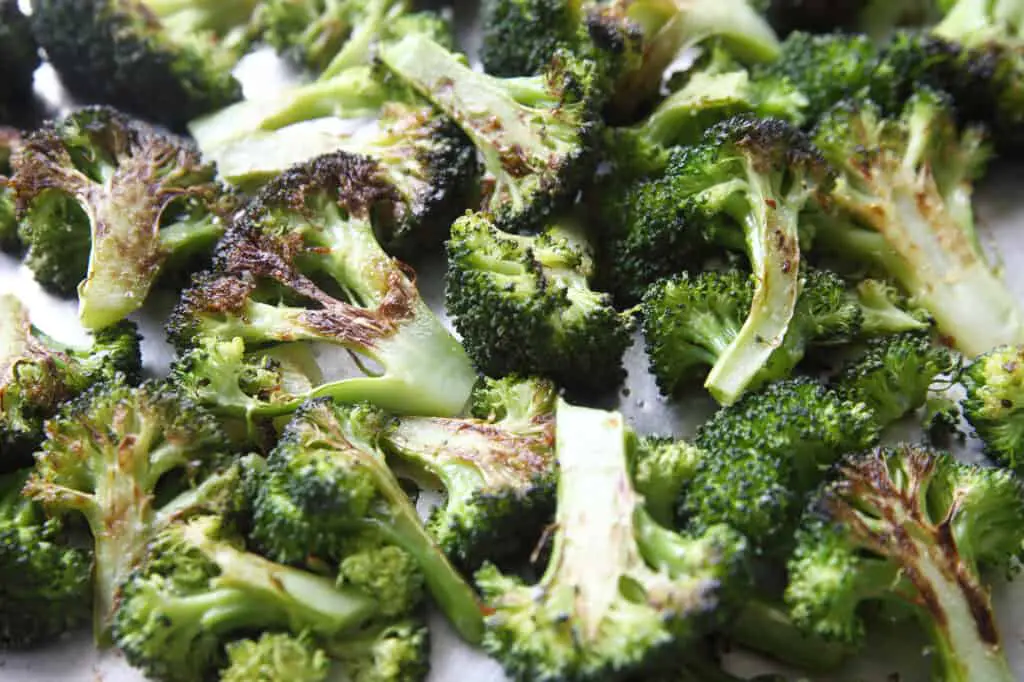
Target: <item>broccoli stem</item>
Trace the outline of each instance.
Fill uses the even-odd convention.
[[[369,0],[368,7],[356,28],[321,73],[317,80],[328,80],[351,68],[364,65],[371,61],[372,48],[387,23],[405,12],[404,3],[393,0]]]
[[[179,35],[188,37],[190,32],[208,30],[220,34],[245,24],[258,4],[258,0],[141,0],[142,4],[151,12],[162,20]]]
[[[728,627],[728,632],[738,643],[790,665],[816,673],[824,673],[836,670],[846,661],[853,652],[839,643],[822,639],[807,633],[796,626],[787,614],[785,608],[756,598],[745,601],[740,611]]]
[[[727,111],[743,104],[743,95],[749,88],[749,73],[743,69],[731,72],[710,74],[700,73],[694,74],[684,87],[666,98],[635,130],[650,143],[659,147],[668,147],[681,142],[693,142],[699,140],[705,126],[700,114],[709,110],[722,109],[724,118]]]

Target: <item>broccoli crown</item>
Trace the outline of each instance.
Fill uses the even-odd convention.
[[[885,281],[870,278],[859,281],[853,292],[862,315],[861,335],[866,337],[879,336],[914,331],[926,331],[931,329],[933,321],[927,311],[910,302],[898,288]]]
[[[330,654],[338,660],[348,680],[352,682],[423,682],[429,671],[429,657],[430,641],[428,627],[417,618],[407,618],[380,626],[376,626],[346,637],[343,641],[331,647]]]
[[[404,418],[393,421],[383,435],[387,449],[439,480],[445,489],[447,501],[435,511],[427,526],[437,542],[459,568],[475,571],[486,559],[496,562],[520,560],[534,548],[553,516],[555,491],[554,430],[555,385],[545,380],[509,378],[500,380],[486,379],[474,400],[474,409],[487,405],[487,415],[479,419]]]
[[[475,575],[490,610],[483,647],[499,659],[512,679],[537,681],[617,679],[654,663],[660,654],[684,644],[700,634],[738,569],[746,550],[744,540],[725,526],[714,527],[699,535],[680,535],[658,524],[648,514],[630,476],[634,439],[619,414],[567,405],[560,400],[556,412],[556,452],[560,470],[551,560],[537,585],[527,585],[520,579],[501,574],[493,565],[486,566]]]
[[[723,522],[766,545],[790,533],[802,508],[802,497],[815,488],[825,476],[828,467],[848,452],[860,451],[877,440],[879,432],[873,413],[865,404],[849,400],[808,377],[776,382],[756,393],[748,394],[734,405],[722,409],[698,430],[694,444],[709,453],[700,462],[688,492],[680,502],[680,513],[697,530]]]
[[[119,586],[140,558],[153,535],[176,514],[195,503],[191,489],[223,462],[229,445],[213,417],[177,395],[171,388],[149,382],[133,389],[116,380],[92,388],[64,408],[46,424],[46,438],[36,456],[36,467],[24,490],[28,496],[42,503],[49,514],[62,515],[77,512],[83,515],[92,532],[95,549],[94,594],[95,635],[102,640],[107,634]]]
[[[28,246],[27,262],[43,285],[66,294],[76,282],[80,301],[80,317],[86,328],[97,329],[112,325],[142,306],[165,260],[176,251],[195,248],[198,241],[210,248],[220,234],[222,214],[230,207],[222,206],[213,166],[203,163],[198,152],[182,140],[167,135],[109,108],[85,108],[28,136],[11,161],[15,173],[10,179],[23,220],[21,236]],[[69,227],[59,221],[61,215],[78,214]],[[77,232],[88,226],[88,232],[65,240],[69,228]],[[82,272],[75,269],[85,258],[88,264]]]
[[[930,389],[940,375],[957,372],[959,361],[956,355],[945,348],[933,345],[928,334],[923,332],[906,332],[870,340],[862,353],[844,366],[832,381],[834,387],[849,398],[866,404],[874,413],[879,426],[885,427],[926,404]]]
[[[886,118],[870,100],[840,104],[818,123],[814,138],[827,159],[841,172],[831,198],[838,210],[827,229],[819,230],[817,240],[823,248],[866,263],[898,283],[904,291],[935,318],[937,328],[949,344],[972,356],[987,351],[995,344],[1015,343],[1024,339],[1024,321],[1014,298],[987,262],[976,235],[971,201],[972,181],[981,171],[989,153],[982,132],[975,127],[959,132],[945,97],[924,89],[908,100],[902,114]]]
[[[583,391],[609,389],[624,380],[622,357],[631,340],[631,316],[615,311],[609,296],[592,290],[589,283],[594,273],[588,246],[573,224],[555,225],[536,236],[520,236],[500,231],[483,213],[464,216],[453,225],[448,243],[447,305],[468,352],[481,372],[491,376],[534,373],[551,377],[568,388]]]
[[[1024,504],[1020,483],[1008,472],[959,463],[947,454],[905,444],[893,449],[881,449],[848,458],[841,464],[835,481],[827,485],[799,535],[797,549],[789,565],[790,581],[786,597],[796,621],[808,630],[841,641],[861,641],[865,629],[860,616],[864,602],[894,601],[915,612],[934,645],[937,677],[950,680],[981,679],[1002,681],[1015,679],[1002,650],[988,592],[979,575],[983,567],[1007,568],[1021,553]]]
[[[42,644],[83,623],[89,616],[92,558],[90,552],[71,544],[59,519],[47,519],[39,505],[22,496],[21,491],[27,479],[27,471],[0,476],[0,649],[23,649]]]
[[[482,4],[482,21],[483,31],[480,58],[486,72],[499,77],[531,76],[543,73],[558,50],[579,51],[582,44],[589,39],[586,32],[587,4],[582,0],[488,0]]]
[[[27,101],[31,100],[32,95],[33,75],[40,61],[37,46],[27,18],[19,9],[17,0],[0,0],[0,122],[7,123],[21,115]]]
[[[707,454],[704,450],[685,441],[666,437],[651,436],[642,438],[638,443],[633,461],[632,476],[637,492],[643,496],[646,510],[657,523],[670,528],[677,527],[677,504],[685,489],[691,482],[701,461]]]
[[[133,323],[124,322],[96,333],[91,347],[83,349],[71,349],[60,346],[31,325],[26,307],[14,295],[0,295],[0,450],[3,454],[0,470],[6,470],[24,463],[23,459],[43,438],[43,421],[55,414],[62,403],[98,383],[109,381],[121,372],[131,381],[137,380],[141,371],[140,338]]]
[[[263,633],[257,640],[249,639],[239,640],[226,645],[228,665],[220,673],[218,682],[324,682],[328,677],[330,663],[325,653],[320,649],[305,635],[296,636],[289,633]]]
[[[282,629],[296,635],[307,632],[318,642],[328,642],[358,628],[375,614],[376,604],[372,597],[336,587],[330,578],[276,563],[248,551],[219,516],[198,516],[189,521],[170,524],[153,539],[142,562],[125,580],[114,622],[114,637],[129,663],[145,672],[152,679],[168,682],[191,682],[204,679],[226,663],[225,643],[249,631]]]
[[[153,121],[180,128],[192,118],[242,98],[241,88],[230,72],[247,45],[241,34],[255,4],[255,0],[230,0],[214,3],[204,0],[169,2],[162,0],[42,0],[33,4],[32,25],[34,34],[67,87],[84,101],[107,103]]]
[[[751,307],[755,286],[749,274],[735,269],[724,272],[707,272],[693,278],[686,274],[652,285],[644,299],[644,330],[652,370],[663,392],[671,396],[695,376],[703,376],[703,367],[712,367],[737,336]],[[802,359],[808,345],[831,344],[848,340],[859,331],[861,319],[860,308],[846,294],[844,282],[832,272],[814,270],[806,272],[792,319],[781,344],[774,351],[748,387],[754,389],[766,382],[787,377]]]
[[[599,125],[600,80],[593,62],[562,51],[556,54],[546,72],[534,77],[502,79],[474,71],[464,63],[463,58],[423,36],[413,35],[381,49],[380,59],[395,76],[433,104],[463,129],[482,157],[485,172],[483,210],[491,215],[501,229],[516,232],[533,231],[556,209],[569,202],[593,169]]]
[[[252,538],[273,558],[287,562],[300,562],[310,557],[326,561],[344,561],[347,552],[353,552],[353,534],[361,532],[370,536],[361,538],[354,548],[365,555],[361,565],[342,572],[343,580],[350,581],[364,570],[387,571],[393,576],[404,575],[408,581],[418,580],[418,574],[406,570],[405,552],[414,559],[430,592],[457,629],[469,642],[480,639],[481,616],[475,595],[424,528],[413,505],[385,461],[385,456],[378,443],[386,421],[382,413],[368,405],[341,406],[322,399],[307,403],[289,423],[279,444],[270,454],[266,468],[254,489]],[[382,553],[392,544],[405,553]],[[416,596],[416,589],[404,589],[402,594]],[[360,580],[374,583],[374,577],[363,575]],[[374,537],[379,540],[379,547],[369,544]]]
[[[168,333],[181,348],[203,335],[226,341],[241,337],[247,350],[303,341],[320,341],[339,346],[378,366],[362,376],[319,384],[304,397],[328,396],[341,400],[366,400],[398,412],[451,416],[463,410],[477,377],[465,352],[421,298],[410,269],[384,252],[375,235],[375,224],[391,224],[401,200],[376,161],[339,152],[292,169],[266,187],[235,223],[218,248],[214,271],[201,275],[184,295],[168,324]]]
[[[964,415],[984,443],[988,454],[998,463],[1015,471],[1024,470],[1024,418],[1021,410],[1024,403],[1024,347],[1003,346],[995,349],[975,359],[960,377],[967,391],[963,403]]]

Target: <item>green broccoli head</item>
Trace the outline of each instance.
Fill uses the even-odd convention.
[[[567,405],[560,401],[556,411],[556,450],[559,467],[558,500],[550,563],[537,584],[531,586],[488,565],[475,575],[489,608],[484,646],[515,680],[592,680],[638,672],[655,663],[660,655],[692,642],[709,623],[740,567],[745,551],[744,539],[722,525],[698,535],[681,535],[653,521],[629,476],[635,443],[620,414]]]
[[[122,373],[130,382],[138,381],[141,371],[140,339],[134,323],[124,322],[96,333],[89,348],[70,348],[61,346],[31,325],[27,309],[14,295],[0,295],[0,450],[3,454],[0,470],[8,470],[25,463],[24,459],[44,437],[43,422],[56,413],[61,404],[96,384],[109,381]]]
[[[37,45],[28,18],[20,11],[18,0],[0,0],[0,124],[21,120],[31,107],[33,82],[34,73],[40,62]]]
[[[143,305],[165,262],[176,253],[212,248],[234,203],[220,193],[213,166],[203,163],[198,152],[186,143],[109,108],[87,108],[52,123],[28,137],[12,159],[13,174],[10,180],[22,219],[20,235],[28,247],[26,262],[43,285],[62,294],[78,290],[81,322],[89,329],[100,329],[119,321]]]
[[[404,570],[402,556],[383,553],[385,547],[392,544],[413,558],[431,594],[462,636],[471,641],[478,640],[482,623],[476,597],[423,526],[415,508],[386,462],[378,441],[387,420],[379,410],[366,405],[342,406],[323,399],[309,402],[293,417],[277,447],[272,451],[253,491],[253,540],[273,558],[287,562],[300,562],[312,558],[344,564],[346,552],[353,552],[353,535],[359,533],[365,534],[354,547],[361,552],[375,536],[381,545],[359,560],[358,571],[369,584],[375,579],[362,573],[383,561],[391,575],[402,574],[410,581],[419,580],[418,574]],[[416,595],[415,588],[402,591],[407,597]],[[343,580],[351,582],[354,576],[343,571]]]
[[[491,215],[501,229],[514,232],[534,231],[555,210],[571,202],[580,186],[587,181],[596,161],[596,134],[599,128],[600,80],[593,62],[565,52],[557,53],[545,73],[532,77],[503,79],[473,71],[462,58],[423,36],[414,35],[381,49],[380,59],[397,80],[411,87],[461,127],[483,158],[484,180],[482,210]]]
[[[305,634],[297,636],[281,632],[263,633],[258,639],[243,639],[226,645],[228,665],[219,673],[219,682],[326,682],[329,673],[330,662],[325,653],[312,642]]]
[[[986,585],[979,574],[984,567],[1006,568],[1019,558],[1024,524],[1024,497],[1019,483],[1009,472],[959,463],[947,454],[905,445],[850,457],[841,464],[834,482],[828,484],[797,537],[798,547],[789,565],[790,583],[785,596],[797,623],[812,632],[844,642],[857,643],[864,637],[863,608],[867,602],[893,602],[915,614],[934,645],[936,675],[949,680],[984,679],[1002,681],[1015,679],[1003,652]]]
[[[44,0],[34,3],[31,19],[34,34],[66,85],[82,101],[106,103],[145,118],[179,129],[198,115],[226,105],[242,97],[241,87],[231,72],[247,46],[245,26],[256,4],[255,0],[184,0]]]
[[[634,458],[632,476],[637,492],[643,496],[645,507],[656,523],[670,528],[677,527],[677,505],[686,488],[692,481],[701,462],[708,455],[704,450],[686,441],[665,437],[652,436],[643,438],[639,441]]]
[[[584,55],[591,40],[587,27],[588,12],[592,4],[587,0],[488,0],[482,4],[482,40],[480,58],[486,73],[500,77],[534,76],[543,73],[558,50],[566,50]]]
[[[116,604],[118,588],[144,552],[151,538],[176,515],[203,504],[195,492],[216,478],[214,472],[228,452],[228,445],[215,418],[183,399],[170,388],[149,382],[133,389],[115,380],[95,387],[65,407],[47,423],[46,438],[36,456],[36,467],[24,490],[29,497],[41,503],[51,515],[82,514],[92,533],[95,550],[94,589],[94,634],[101,642],[106,638]]]
[[[342,557],[339,564],[337,580],[339,587],[354,589],[373,597],[377,601],[380,615],[387,618],[396,617],[410,612],[420,604],[423,594],[423,575],[414,557],[402,548],[389,542],[378,532],[371,530],[344,537],[341,542],[339,553]]]
[[[168,324],[168,333],[181,348],[204,336],[226,341],[241,337],[248,352],[294,342],[323,342],[343,348],[359,357],[366,375],[319,383],[302,398],[329,396],[339,400],[366,400],[398,412],[448,416],[460,413],[477,378],[468,356],[419,295],[411,269],[385,253],[376,236],[375,226],[390,224],[401,211],[401,198],[376,161],[339,152],[294,168],[263,189],[220,244],[213,272],[200,276],[184,295]],[[302,400],[290,400],[274,408],[292,412]]]
[[[25,471],[0,476],[0,649],[27,649],[47,642],[87,621],[89,617],[91,598],[91,554],[87,549],[75,546],[68,536],[60,519],[47,519],[41,507],[21,494],[29,472]]]
[[[975,359],[961,376],[967,394],[962,404],[965,416],[985,445],[987,454],[1001,465],[1020,472],[1024,466],[1024,431],[1021,408],[1024,403],[1024,370],[1024,351],[1021,347],[1006,346],[997,348]]]
[[[868,337],[881,336],[914,331],[918,332],[931,330],[933,321],[929,313],[908,300],[906,296],[895,286],[885,281],[871,278],[859,281],[851,293],[855,297],[862,314],[861,336]]]
[[[425,623],[414,617],[407,618],[369,628],[348,636],[342,641],[330,648],[331,655],[337,660],[347,679],[353,682],[420,682],[425,679],[429,671],[429,654],[430,644],[429,631]]]
[[[447,499],[432,515],[427,528],[452,561],[462,570],[475,570],[486,560],[501,564],[522,561],[536,546],[553,517],[555,491],[554,430],[555,386],[547,381],[512,377],[500,380],[487,379],[476,392],[471,409],[479,418],[444,419],[411,417],[394,420],[383,434],[385,446],[414,467],[441,482]]]
[[[490,376],[535,373],[550,377],[572,390],[607,390],[619,384],[625,375],[621,359],[631,340],[631,317],[615,310],[608,295],[594,291],[589,283],[593,276],[593,263],[587,243],[573,223],[552,226],[537,236],[520,236],[500,231],[484,214],[469,214],[454,223],[448,243],[447,306],[466,347],[479,370]]]
[[[130,664],[142,670],[149,678],[171,682],[190,682],[205,679],[228,662],[224,645],[238,636],[261,630],[279,630],[298,635],[308,632],[318,644],[329,642],[357,629],[375,615],[376,605],[372,597],[336,587],[331,578],[273,562],[245,550],[241,539],[220,517],[207,515],[171,524],[155,536],[139,566],[124,581],[113,627],[114,639]]]

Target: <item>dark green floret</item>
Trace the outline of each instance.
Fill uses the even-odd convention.
[[[985,445],[987,454],[1000,464],[1014,471],[1024,471],[1024,382],[1024,347],[1004,346],[992,350],[975,359],[961,377],[966,390],[966,396],[962,404],[965,416]]]
[[[26,649],[41,645],[88,621],[91,601],[91,554],[87,549],[75,546],[61,519],[47,519],[40,505],[21,495],[28,471],[0,476],[0,649]]]
[[[554,385],[548,381],[512,377],[500,380],[487,379],[476,391],[470,408],[475,417],[455,419],[409,417],[393,420],[383,434],[384,446],[419,471],[439,480],[447,498],[432,514],[427,527],[446,554],[463,570],[475,570],[486,560],[501,564],[525,560],[541,539],[543,532],[553,519],[556,475],[554,456],[554,412],[557,393]]]
[[[447,246],[448,260],[446,303],[469,354],[482,373],[495,377],[534,373],[549,377],[572,390],[607,390],[620,384],[625,375],[621,359],[631,340],[631,315],[615,311],[609,296],[590,288],[595,270],[586,237],[570,217],[534,236],[520,236],[501,231],[483,213],[464,216],[453,225]]]
[[[281,632],[266,632],[257,639],[247,639],[229,643],[226,648],[228,664],[219,674],[219,682],[326,682],[330,669],[330,662],[325,653],[314,644],[309,637],[302,635],[298,636]]]
[[[560,50],[579,52],[589,39],[586,27],[587,15],[592,3],[587,0],[486,0],[481,5],[482,40],[480,58],[486,73],[503,78],[541,74],[548,66],[553,56]]]
[[[560,401],[556,411],[556,455],[560,469],[550,562],[536,585],[505,574],[487,565],[475,575],[490,610],[483,647],[501,662],[510,678],[519,681],[544,682],[622,679],[633,673],[644,674],[663,655],[688,646],[714,621],[716,611],[737,574],[746,550],[743,539],[727,527],[717,526],[695,535],[681,535],[653,520],[630,477],[636,442],[620,414],[572,406]]]
[[[193,118],[242,98],[241,86],[232,75],[232,69],[247,47],[246,26],[257,3],[253,0],[39,0],[33,3],[32,30],[65,84],[81,101],[107,104],[178,129]]]
[[[80,110],[29,135],[13,157],[11,181],[21,219],[20,236],[28,248],[26,262],[42,285],[58,294],[78,293],[80,319],[85,327],[97,330],[118,322],[142,306],[167,261],[211,250],[234,206],[233,198],[223,194],[215,179],[215,171],[189,143],[108,108],[95,107]]]
[[[845,459],[798,534],[798,547],[789,565],[790,583],[785,597],[797,622],[809,631],[845,643],[860,644],[865,636],[864,609],[868,603],[892,603],[914,615],[931,640],[934,659],[933,678],[957,682],[982,679],[1005,682],[1017,679],[1006,660],[986,584],[981,575],[985,569],[1006,570],[1019,559],[1024,532],[1024,497],[1019,482],[1009,472],[959,463],[949,455],[906,444],[893,449],[877,450]]]

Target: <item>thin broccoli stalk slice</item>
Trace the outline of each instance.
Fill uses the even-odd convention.
[[[932,29],[932,33],[945,39],[962,43],[971,47],[989,42],[1002,42],[1009,36],[1019,38],[1024,31],[1024,5],[1018,0],[956,0],[952,5],[945,17]]]
[[[830,672],[836,670],[854,653],[853,648],[831,640],[809,634],[790,619],[786,606],[755,598],[745,601],[735,618],[728,623],[727,632],[739,643],[755,651],[810,672]]]

